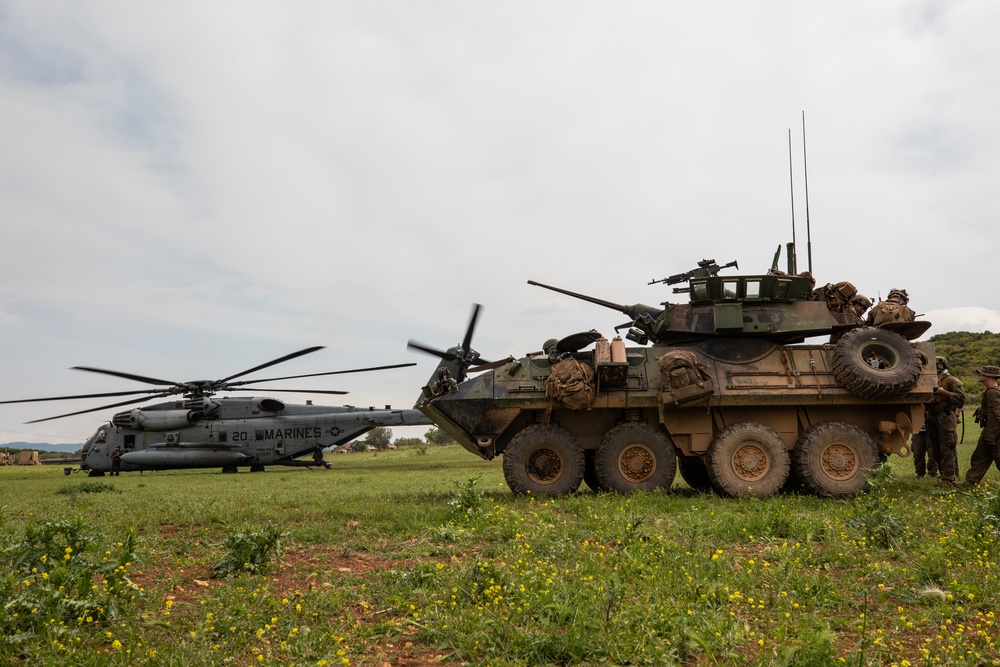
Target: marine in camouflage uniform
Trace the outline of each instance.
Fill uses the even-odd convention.
[[[913,434],[911,440],[911,450],[916,476],[922,479],[926,474],[936,478],[939,474],[937,457],[930,454],[927,448],[927,427],[925,423],[918,432]]]
[[[895,322],[907,322],[914,321],[916,315],[914,311],[908,307],[908,295],[905,289],[900,290],[893,288],[889,293],[885,301],[881,301],[869,312],[866,322],[868,326],[879,326],[883,324]]]
[[[986,365],[977,370],[978,378],[986,387],[980,407],[976,412],[976,419],[982,427],[982,431],[972,456],[966,476],[967,482],[972,485],[979,484],[994,462],[1000,470],[1000,389],[997,381],[1000,376],[1000,368],[996,365]]]
[[[965,404],[965,393],[961,381],[950,374],[948,370],[948,361],[939,355],[936,359],[936,366],[938,373],[938,387],[935,388],[933,400],[926,406],[926,446],[929,462],[927,468],[931,467],[930,461],[936,461],[936,466],[940,473],[941,484],[954,486],[958,474],[957,451],[957,413]]]

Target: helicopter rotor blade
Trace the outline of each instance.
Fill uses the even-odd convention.
[[[231,388],[255,383],[276,381],[309,377],[316,377],[330,375],[355,373],[404,367],[415,366],[415,362],[404,363],[364,368],[337,371],[305,374],[263,379],[241,381],[229,384]]]
[[[160,393],[154,396],[145,397],[97,407],[50,417],[24,422],[27,424],[39,423],[71,416],[79,415],[111,408],[141,403],[152,399],[171,395],[176,392],[170,392]]]
[[[109,375],[123,378],[154,385],[169,385],[174,386],[182,384],[177,382],[159,379],[116,371],[83,366],[74,366],[72,369]]]
[[[455,361],[458,357],[454,354],[447,351],[441,351],[418,342],[411,339],[408,343],[407,347],[421,351],[448,361]]]
[[[323,346],[314,346],[284,356],[235,374],[221,379],[217,383],[224,383],[228,381],[283,362],[323,349]]]
[[[465,336],[462,344],[462,348],[467,353],[471,351],[471,343],[476,324],[481,307],[481,304],[474,304]]]
[[[242,387],[231,387],[231,391],[246,391],[269,392],[295,393],[314,394],[328,394],[339,395],[348,394],[348,391],[332,390],[304,389],[286,389],[264,388],[254,387],[256,388]]]
[[[157,390],[139,390],[115,392],[108,392],[91,394],[73,395],[27,399],[0,401],[0,404],[9,404],[39,402],[77,399],[100,398],[105,397],[134,395],[138,394],[163,392],[167,390],[155,389]]]

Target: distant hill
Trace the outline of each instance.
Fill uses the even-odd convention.
[[[1000,365],[1000,335],[988,331],[982,333],[960,332],[951,332],[932,336],[929,340],[935,344],[936,353],[948,359],[950,373],[962,381],[966,392],[971,396],[981,396],[983,388],[974,372],[978,368],[986,364]]]
[[[0,444],[0,451],[7,450],[35,450],[41,452],[56,452],[73,453],[79,451],[82,447],[84,443],[70,444],[29,443],[25,442],[10,442],[12,443]]]

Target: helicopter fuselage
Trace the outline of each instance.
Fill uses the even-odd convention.
[[[268,397],[207,397],[166,402],[118,413],[86,440],[81,452],[81,469],[99,476],[112,470],[112,453],[120,447],[120,471],[133,471],[220,467],[226,472],[235,472],[239,466],[248,466],[253,470],[262,470],[265,465],[308,466],[322,465],[322,449],[343,445],[378,426],[431,425],[431,421],[416,409],[394,410],[388,405],[383,409],[305,404],[290,404]]]

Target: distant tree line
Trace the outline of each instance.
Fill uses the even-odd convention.
[[[415,446],[432,446],[454,444],[454,440],[442,430],[435,427],[428,429],[423,439],[413,437],[392,439],[392,429],[385,427],[376,427],[367,433],[364,440],[354,443],[351,447],[357,451],[363,451],[368,449],[383,450],[388,449],[391,445],[396,447]]]
[[[935,344],[936,354],[944,357],[948,360],[950,373],[962,381],[969,397],[979,399],[984,387],[978,382],[975,370],[987,364],[1000,365],[1000,335],[987,331],[982,333],[962,332],[951,332],[932,336],[929,340]]]

